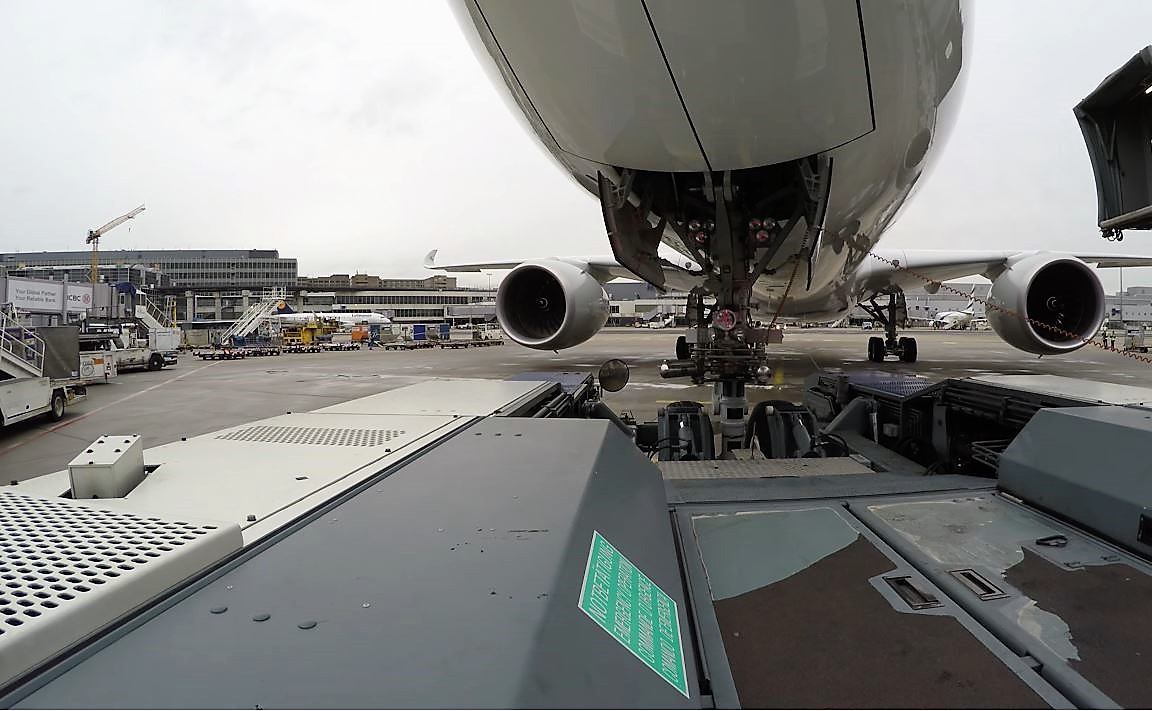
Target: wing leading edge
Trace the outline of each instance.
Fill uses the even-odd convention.
[[[551,257],[542,259],[569,263],[585,269],[603,284],[617,278],[640,280],[638,276],[618,263],[612,256],[583,256],[581,257]],[[424,258],[423,265],[426,269],[457,273],[475,273],[490,270],[510,270],[526,262],[543,261],[540,259],[523,259],[515,261],[501,261],[447,264],[438,264],[435,259],[439,250],[432,250]],[[702,278],[691,272],[697,266],[686,260],[684,267],[662,258],[660,263],[666,275],[666,283],[670,288],[688,290],[701,284]]]
[[[925,279],[938,282],[979,275],[991,279],[999,275],[1012,260],[1043,252],[1039,251],[970,251],[932,250],[874,250],[875,257],[861,269],[861,284],[867,289],[895,286],[909,288],[923,285]],[[1135,255],[1073,253],[1069,255],[1100,268],[1139,267],[1152,267],[1152,257]]]

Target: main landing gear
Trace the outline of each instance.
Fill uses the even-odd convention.
[[[883,362],[888,355],[897,356],[901,362],[915,363],[918,355],[916,339],[911,337],[897,337],[897,326],[907,323],[907,310],[905,297],[902,290],[894,288],[877,294],[859,305],[877,322],[883,324],[885,331],[885,337],[874,336],[869,338],[867,352],[868,360],[874,362]],[[888,296],[888,305],[882,306],[876,302],[879,296]]]

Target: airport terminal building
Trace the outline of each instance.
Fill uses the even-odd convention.
[[[149,293],[156,302],[169,301],[180,322],[236,320],[254,303],[274,295],[298,311],[373,311],[390,315],[396,323],[451,322],[462,323],[494,320],[496,288],[463,288],[452,275],[434,274],[421,278],[388,278],[365,274],[335,274],[324,276],[300,276],[297,258],[282,257],[277,249],[251,249],[243,250],[104,250],[99,253],[101,282],[112,284],[129,283]],[[661,319],[684,323],[685,293],[662,293],[642,282],[618,281],[606,285],[611,305],[610,325],[629,325]],[[91,252],[79,251],[0,253],[0,277],[6,276],[88,284]],[[972,283],[955,283],[930,295],[920,288],[906,291],[908,314],[913,323],[925,324],[938,312],[964,310]],[[1152,286],[1130,286],[1122,293],[1105,297],[1108,321],[1152,324]],[[849,314],[848,325],[856,325],[871,318],[858,307]],[[986,300],[990,285],[975,285],[975,295]],[[978,301],[974,309],[977,319],[984,316],[984,306]]]
[[[101,270],[102,278],[119,279],[136,283],[135,275],[144,270],[163,273],[166,277],[163,288],[186,289],[259,289],[270,287],[295,288],[298,277],[297,259],[280,257],[278,250],[246,250],[103,250],[99,252],[99,263],[109,269]],[[88,281],[91,261],[91,251],[81,251],[0,253],[0,267],[13,271],[35,269],[44,277],[65,281]]]
[[[318,277],[300,277],[297,258],[282,257],[276,249],[254,249],[246,250],[103,250],[99,253],[100,281],[112,284],[129,283],[148,292],[156,302],[171,300],[179,322],[206,320],[224,321],[239,318],[252,304],[274,294],[297,311],[330,311],[337,310],[390,312],[397,322],[440,321],[446,319],[448,307],[494,300],[495,290],[458,287],[455,278],[437,274],[421,279],[391,279],[365,274],[336,274]],[[0,274],[85,284],[89,283],[91,252],[84,251],[0,253]]]

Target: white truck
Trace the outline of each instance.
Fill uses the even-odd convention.
[[[0,423],[4,426],[45,415],[54,422],[60,420],[63,416],[67,405],[84,397],[83,388],[73,385],[66,385],[47,377],[28,377],[0,380]]]
[[[112,365],[117,372],[135,369],[160,370],[167,364],[167,360],[162,352],[155,350],[147,345],[147,341],[143,339],[129,339],[118,331],[111,331],[104,332],[92,332],[80,334],[81,354],[96,355],[111,359]]]
[[[148,330],[147,343],[148,347],[162,356],[165,365],[176,365],[182,336],[180,329],[176,328],[152,328]]]

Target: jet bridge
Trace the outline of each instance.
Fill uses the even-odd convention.
[[[15,708],[362,707],[771,707],[1098,708],[1152,705],[1152,565],[1149,475],[1140,455],[1152,440],[1152,391],[1061,379],[925,381],[826,373],[810,385],[813,413],[848,446],[842,457],[652,462],[605,411],[587,374],[530,374],[508,381],[438,379],[306,413],[292,413],[141,451],[137,439],[106,436],[61,472],[0,489],[0,703]],[[926,466],[888,447],[908,427],[957,461],[973,459],[962,416],[983,419],[1007,439],[992,464]]]
[[[1152,46],[1143,49],[1108,77],[1088,96],[1075,107],[1074,111],[1082,131],[1094,172],[1098,196],[1098,220],[1101,231],[1108,239],[1122,239],[1124,229],[1152,230],[1152,152],[1149,147],[1152,136]]]

